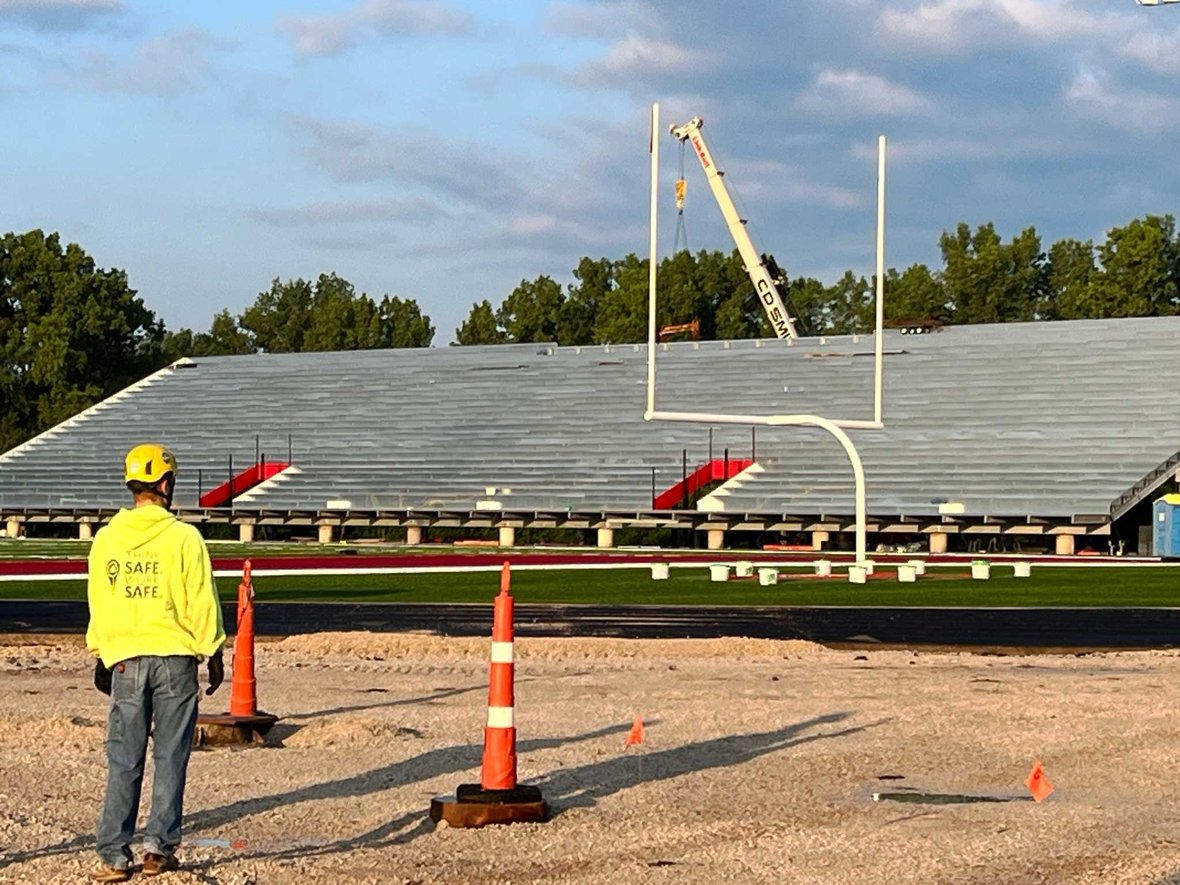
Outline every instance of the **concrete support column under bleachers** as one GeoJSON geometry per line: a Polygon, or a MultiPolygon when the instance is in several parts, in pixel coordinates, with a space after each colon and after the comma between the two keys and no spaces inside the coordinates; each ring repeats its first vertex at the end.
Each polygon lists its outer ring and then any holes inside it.
{"type": "Polygon", "coordinates": [[[21,530],[22,526],[20,521],[13,516],[6,521],[6,533],[7,537],[12,538],[18,537],[22,534],[21,530]]]}
{"type": "Polygon", "coordinates": [[[719,550],[724,548],[725,537],[725,533],[724,529],[719,529],[715,528],[707,530],[707,549],[712,550],[719,550]]]}
{"type": "Polygon", "coordinates": [[[93,538],[93,524],[88,521],[83,521],[78,524],[78,535],[79,539],[86,540],[93,538]]]}
{"type": "Polygon", "coordinates": [[[597,546],[600,548],[612,548],[614,545],[614,530],[611,528],[599,528],[597,531],[597,546]]]}
{"type": "Polygon", "coordinates": [[[254,541],[255,527],[253,523],[242,523],[239,527],[239,541],[243,543],[251,543],[254,541]]]}
{"type": "Polygon", "coordinates": [[[1060,534],[1056,536],[1056,549],[1055,551],[1057,555],[1073,555],[1075,552],[1075,537],[1070,534],[1060,534]]]}
{"type": "Polygon", "coordinates": [[[948,548],[948,534],[944,532],[931,532],[929,535],[929,553],[934,554],[946,553],[948,548]]]}
{"type": "Polygon", "coordinates": [[[515,528],[511,526],[501,526],[499,529],[499,545],[502,547],[511,547],[515,545],[515,528]]]}
{"type": "Polygon", "coordinates": [[[812,550],[822,550],[824,546],[830,539],[830,533],[825,530],[816,530],[811,532],[812,550]]]}
{"type": "Polygon", "coordinates": [[[319,543],[324,544],[332,543],[334,534],[334,527],[328,523],[321,523],[318,527],[318,537],[319,543]]]}
{"type": "Polygon", "coordinates": [[[407,545],[414,546],[421,544],[422,540],[422,530],[421,526],[414,525],[406,526],[406,537],[405,542],[407,545]]]}

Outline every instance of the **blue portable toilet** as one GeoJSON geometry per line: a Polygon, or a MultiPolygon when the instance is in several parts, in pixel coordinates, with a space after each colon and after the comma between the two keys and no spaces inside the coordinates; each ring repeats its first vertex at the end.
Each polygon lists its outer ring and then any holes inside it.
{"type": "Polygon", "coordinates": [[[1180,557],[1180,494],[1168,494],[1156,500],[1153,506],[1153,555],[1164,557],[1180,557]]]}

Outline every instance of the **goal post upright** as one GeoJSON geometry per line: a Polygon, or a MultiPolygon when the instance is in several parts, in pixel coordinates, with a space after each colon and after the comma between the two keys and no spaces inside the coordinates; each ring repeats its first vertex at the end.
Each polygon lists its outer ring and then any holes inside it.
{"type": "Polygon", "coordinates": [[[658,257],[657,253],[658,211],[659,125],[659,103],[653,103],[651,110],[649,145],[651,168],[649,259],[648,363],[647,368],[647,402],[645,416],[654,412],[655,404],[655,356],[657,337],[657,306],[656,302],[658,257]]]}
{"type": "Polygon", "coordinates": [[[885,205],[886,136],[882,133],[878,138],[877,203],[876,239],[875,334],[874,373],[874,422],[883,427],[883,339],[884,317],[884,251],[885,205]]]}
{"type": "Polygon", "coordinates": [[[866,561],[866,484],[862,461],[845,429],[882,429],[884,425],[882,400],[883,380],[884,258],[885,135],[878,137],[874,376],[873,419],[833,419],[813,414],[751,415],[665,410],[656,408],[657,291],[658,148],[659,104],[654,102],[651,113],[651,181],[647,393],[644,420],[652,421],[757,425],[776,427],[805,426],[820,428],[836,438],[847,455],[854,474],[856,536],[855,543],[857,563],[866,561]]]}

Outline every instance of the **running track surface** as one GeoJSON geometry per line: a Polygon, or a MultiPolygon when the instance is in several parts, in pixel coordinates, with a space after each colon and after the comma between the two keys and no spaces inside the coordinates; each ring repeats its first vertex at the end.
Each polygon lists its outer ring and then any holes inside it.
{"type": "MultiPolygon", "coordinates": [[[[618,606],[517,604],[515,631],[521,637],[715,638],[729,636],[809,640],[831,644],[1075,649],[1180,647],[1180,608],[971,608],[618,606]]],[[[608,553],[495,553],[252,557],[256,571],[334,570],[494,568],[509,560],[515,567],[638,566],[654,561],[688,565],[745,559],[806,562],[820,556],[849,560],[849,554],[782,551],[673,552],[639,550],[608,553]]],[[[269,603],[255,609],[256,630],[259,636],[284,636],[322,631],[355,630],[378,632],[430,631],[449,636],[489,635],[491,623],[491,605],[356,603],[269,603]]],[[[84,600],[5,600],[0,601],[0,633],[77,633],[85,630],[87,613],[84,600]]],[[[0,576],[82,575],[86,567],[82,560],[0,561],[0,576]]],[[[1046,564],[1151,564],[1125,557],[1016,557],[1046,564]]],[[[216,559],[217,571],[239,572],[244,558],[216,559]]],[[[928,562],[965,563],[971,555],[923,557],[928,562]]],[[[907,554],[873,554],[876,561],[906,561],[907,554]]],[[[236,622],[235,603],[223,604],[226,624],[236,622]]]]}

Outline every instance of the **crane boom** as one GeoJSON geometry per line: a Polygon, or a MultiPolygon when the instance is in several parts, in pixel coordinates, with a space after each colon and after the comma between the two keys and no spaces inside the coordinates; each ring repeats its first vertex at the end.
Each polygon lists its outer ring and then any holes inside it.
{"type": "Polygon", "coordinates": [[[670,127],[671,134],[682,142],[687,141],[691,143],[705,172],[708,182],[763,307],[777,337],[794,339],[798,337],[794,322],[784,304],[773,277],[755,248],[745,226],[745,220],[740,217],[725,184],[722,172],[718,170],[701,132],[703,120],[697,116],[684,125],[670,127]]]}

